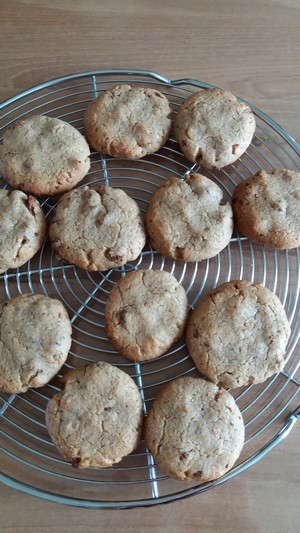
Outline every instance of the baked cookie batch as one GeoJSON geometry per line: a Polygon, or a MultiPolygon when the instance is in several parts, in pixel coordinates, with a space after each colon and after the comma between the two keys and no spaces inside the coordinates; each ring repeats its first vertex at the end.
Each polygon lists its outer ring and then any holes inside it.
{"type": "MultiPolygon", "coordinates": [[[[172,110],[167,98],[157,90],[120,85],[103,92],[88,105],[84,118],[86,140],[72,125],[55,118],[37,115],[12,124],[5,133],[0,151],[2,175],[15,190],[0,190],[0,273],[21,266],[33,257],[42,246],[47,232],[45,216],[36,197],[61,195],[49,226],[50,241],[57,257],[88,271],[104,271],[121,266],[137,258],[146,244],[147,234],[153,248],[166,257],[194,262],[214,257],[230,243],[234,225],[248,238],[274,248],[296,248],[300,242],[300,174],[289,170],[261,171],[238,184],[233,195],[232,205],[224,200],[222,191],[214,182],[196,171],[181,178],[171,176],[153,193],[144,222],[137,203],[122,190],[106,186],[73,188],[88,174],[90,166],[90,147],[113,157],[138,159],[161,149],[173,130],[181,150],[187,159],[205,169],[220,169],[241,157],[251,143],[255,128],[255,118],[250,108],[230,93],[217,89],[203,90],[186,98],[172,122],[172,110]]],[[[202,377],[181,376],[162,387],[146,416],[138,387],[127,373],[108,363],[100,362],[70,371],[64,375],[64,390],[53,396],[46,407],[46,425],[54,444],[65,458],[78,468],[111,466],[133,451],[139,444],[144,426],[145,443],[163,470],[178,480],[210,481],[224,475],[239,457],[244,441],[244,423],[237,404],[227,389],[261,382],[283,369],[290,328],[283,306],[277,296],[261,285],[239,280],[227,282],[205,296],[189,314],[188,299],[184,289],[171,273],[153,270],[133,270],[118,281],[109,294],[105,308],[105,326],[108,339],[124,358],[138,362],[148,361],[164,354],[185,334],[187,349],[202,377]]],[[[62,302],[43,295],[26,294],[0,304],[0,388],[8,393],[25,393],[29,387],[42,387],[56,375],[66,360],[71,346],[72,326],[62,302]]]]}

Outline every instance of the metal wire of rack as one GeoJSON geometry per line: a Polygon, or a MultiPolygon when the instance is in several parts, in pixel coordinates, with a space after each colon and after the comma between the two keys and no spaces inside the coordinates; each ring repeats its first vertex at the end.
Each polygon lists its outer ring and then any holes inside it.
{"type": "MultiPolygon", "coordinates": [[[[259,460],[289,433],[300,413],[299,402],[300,383],[299,366],[300,263],[298,250],[282,251],[272,250],[250,241],[235,231],[229,245],[216,258],[192,264],[170,260],[155,252],[148,243],[137,260],[122,267],[102,273],[90,273],[55,259],[47,239],[38,254],[24,266],[0,275],[0,301],[28,292],[44,294],[61,299],[68,310],[73,328],[73,342],[69,356],[59,375],[46,386],[20,395],[0,395],[1,479],[4,483],[35,496],[61,503],[92,508],[124,508],[169,502],[206,491],[238,474],[259,460]],[[66,369],[100,360],[111,362],[130,374],[135,380],[140,390],[146,412],[160,387],[175,377],[196,372],[182,339],[169,352],[155,360],[136,364],[125,361],[109,344],[104,332],[104,307],[113,284],[128,271],[139,268],[148,269],[154,268],[172,272],[185,288],[192,309],[200,297],[222,282],[241,278],[260,283],[277,294],[285,308],[292,331],[287,349],[285,370],[264,383],[231,391],[243,413],[246,429],[245,445],[236,466],[223,477],[213,482],[201,484],[196,482],[186,485],[171,479],[161,471],[142,441],[137,450],[113,468],[76,470],[62,459],[49,438],[44,421],[45,406],[49,398],[61,388],[60,378],[66,369]]],[[[261,169],[288,168],[292,170],[300,170],[300,148],[280,126],[258,109],[250,105],[256,115],[257,127],[251,146],[236,163],[218,172],[204,170],[184,159],[173,136],[159,152],[138,161],[115,159],[93,152],[91,156],[91,171],[79,186],[102,183],[121,188],[136,200],[144,214],[153,191],[170,175],[182,177],[191,171],[199,171],[217,183],[229,200],[237,183],[261,169]]],[[[102,70],[66,76],[33,87],[0,104],[0,134],[15,120],[35,114],[45,114],[65,120],[83,131],[83,114],[88,102],[104,90],[120,83],[157,88],[167,96],[175,113],[185,98],[193,92],[213,86],[196,80],[184,79],[172,81],[156,73],[136,70],[102,70]]],[[[41,202],[47,218],[51,218],[57,199],[46,198],[41,202]]],[[[4,180],[0,179],[0,188],[8,187],[4,180]]]]}

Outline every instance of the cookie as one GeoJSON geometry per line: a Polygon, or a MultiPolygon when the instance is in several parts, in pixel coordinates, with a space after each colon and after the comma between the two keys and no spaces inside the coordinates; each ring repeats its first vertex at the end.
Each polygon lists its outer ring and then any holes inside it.
{"type": "Polygon", "coordinates": [[[240,232],[250,239],[274,248],[287,249],[298,247],[300,243],[300,173],[288,170],[275,170],[270,172],[260,171],[254,176],[248,178],[238,184],[233,195],[233,207],[235,223],[240,232]]]}
{"type": "Polygon", "coordinates": [[[130,272],[113,287],[106,304],[105,311],[105,324],[107,336],[111,342],[123,356],[134,361],[142,361],[155,358],[166,352],[183,334],[186,322],[188,310],[188,302],[185,290],[169,272],[154,270],[140,270],[130,272]]]}
{"type": "Polygon", "coordinates": [[[85,139],[78,130],[66,122],[55,118],[39,115],[33,116],[13,123],[5,132],[3,138],[3,145],[0,149],[1,168],[3,176],[13,188],[17,188],[37,196],[50,196],[63,193],[71,189],[84,178],[90,167],[89,157],[90,153],[89,147],[85,139]]]}
{"type": "Polygon", "coordinates": [[[66,310],[61,302],[46,296],[37,294],[25,294],[0,304],[0,389],[10,393],[17,393],[26,392],[29,387],[38,388],[48,383],[58,372],[67,358],[71,343],[71,324],[66,310]]]}
{"type": "Polygon", "coordinates": [[[21,191],[0,190],[0,274],[11,268],[16,268],[21,266],[34,256],[41,247],[46,235],[47,226],[45,217],[41,206],[36,198],[21,191]]]}
{"type": "Polygon", "coordinates": [[[46,409],[46,425],[54,444],[65,459],[71,461],[72,465],[79,468],[92,467],[108,467],[121,461],[123,457],[129,454],[137,447],[139,443],[143,419],[143,409],[141,397],[138,389],[132,378],[120,369],[104,362],[99,362],[95,364],[90,364],[84,367],[72,370],[64,376],[65,389],[55,395],[48,403],[46,409]]]}
{"type": "Polygon", "coordinates": [[[88,105],[84,118],[85,133],[89,142],[94,149],[114,157],[133,159],[137,159],[158,151],[168,138],[171,128],[171,107],[166,97],[160,92],[153,89],[138,87],[132,87],[128,85],[120,85],[102,93],[88,105]]]}
{"type": "Polygon", "coordinates": [[[70,192],[62,196],[57,205],[55,213],[50,224],[49,233],[52,242],[52,246],[58,259],[62,259],[89,271],[103,271],[120,266],[137,258],[145,244],[146,238],[143,220],[137,203],[122,190],[100,185],[95,191],[87,186],[70,192]]]}
{"type": "Polygon", "coordinates": [[[244,441],[244,425],[241,413],[232,396],[225,389],[220,389],[215,385],[199,378],[185,376],[176,379],[165,386],[158,394],[147,416],[145,426],[145,442],[157,462],[168,474],[176,479],[184,481],[198,480],[202,482],[210,481],[218,478],[225,474],[231,468],[238,458],[242,449],[244,441]]]}
{"type": "Polygon", "coordinates": [[[174,125],[174,133],[182,151],[188,160],[197,163],[206,169],[220,169],[236,161],[245,151],[250,144],[255,130],[255,119],[251,110],[245,103],[238,101],[236,97],[227,91],[216,89],[207,89],[196,93],[188,97],[181,106],[177,114],[174,125]]]}
{"type": "Polygon", "coordinates": [[[199,261],[213,257],[226,247],[231,238],[233,229],[233,217],[231,205],[223,200],[223,193],[217,185],[203,175],[194,173],[187,176],[184,180],[174,177],[169,179],[159,188],[155,192],[151,198],[147,212],[146,223],[152,247],[167,257],[182,259],[188,262],[199,261]]]}
{"type": "Polygon", "coordinates": [[[278,297],[268,289],[256,284],[245,281],[232,281],[223,284],[199,301],[189,320],[186,333],[186,341],[189,352],[192,357],[199,372],[215,383],[227,388],[231,388],[262,382],[283,369],[285,351],[290,333],[290,327],[283,307],[278,297]]]}

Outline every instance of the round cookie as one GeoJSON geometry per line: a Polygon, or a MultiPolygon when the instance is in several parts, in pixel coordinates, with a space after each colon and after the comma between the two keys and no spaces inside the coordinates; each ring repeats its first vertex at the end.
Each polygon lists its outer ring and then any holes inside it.
{"type": "Polygon", "coordinates": [[[238,101],[236,97],[227,91],[216,89],[208,89],[196,93],[188,97],[181,106],[177,114],[174,125],[175,136],[182,151],[189,161],[195,162],[207,169],[219,169],[236,161],[245,151],[250,144],[255,130],[255,119],[251,110],[245,103],[238,101]]]}
{"type": "Polygon", "coordinates": [[[105,362],[99,362],[95,364],[90,364],[84,367],[72,370],[64,376],[65,387],[63,391],[55,395],[48,403],[46,409],[46,424],[50,435],[53,442],[65,459],[71,461],[72,465],[79,468],[92,467],[108,467],[121,461],[123,457],[131,453],[139,444],[143,419],[143,408],[140,393],[133,379],[123,371],[105,362]]]}
{"type": "Polygon", "coordinates": [[[122,355],[133,361],[142,361],[155,358],[166,352],[183,334],[188,312],[188,302],[185,290],[172,275],[165,271],[151,270],[131,271],[114,286],[108,298],[105,310],[105,325],[108,338],[122,355]]]}
{"type": "Polygon", "coordinates": [[[198,261],[213,257],[226,247],[231,238],[233,229],[233,217],[231,205],[224,202],[222,190],[212,181],[200,174],[192,173],[183,180],[173,176],[154,192],[149,204],[146,219],[147,228],[153,248],[168,257],[182,259],[187,262],[198,261]]]}
{"type": "Polygon", "coordinates": [[[114,157],[137,159],[158,151],[168,138],[171,128],[171,107],[166,97],[160,92],[153,89],[138,87],[134,88],[128,85],[120,85],[101,93],[96,99],[89,103],[84,117],[85,133],[89,142],[94,149],[114,157]]]}
{"type": "Polygon", "coordinates": [[[260,171],[254,176],[248,178],[238,184],[233,195],[233,209],[235,222],[239,230],[248,238],[272,247],[282,249],[290,249],[300,246],[300,173],[284,169],[268,172],[260,171]]]}
{"type": "Polygon", "coordinates": [[[145,443],[162,469],[176,479],[186,481],[197,480],[205,482],[219,478],[229,470],[238,458],[242,449],[244,441],[244,425],[241,413],[232,396],[225,389],[220,389],[215,385],[200,378],[188,377],[184,376],[176,379],[165,386],[158,394],[147,416],[145,426],[145,443]]]}
{"type": "Polygon", "coordinates": [[[5,132],[3,138],[3,145],[0,149],[1,168],[3,176],[11,186],[39,196],[45,195],[50,196],[63,193],[73,188],[78,182],[82,180],[89,170],[90,166],[89,156],[90,152],[88,144],[79,131],[68,123],[58,119],[41,115],[36,115],[13,123],[5,132]]]}
{"type": "Polygon", "coordinates": [[[232,388],[251,384],[264,382],[267,378],[283,369],[285,351],[290,333],[290,327],[283,307],[278,297],[268,289],[256,284],[245,281],[232,281],[223,284],[199,301],[189,320],[186,332],[186,341],[189,352],[192,357],[199,372],[207,377],[213,382],[227,388],[232,388]]]}
{"type": "Polygon", "coordinates": [[[50,225],[49,234],[58,259],[63,259],[88,271],[103,271],[120,266],[137,258],[146,243],[146,237],[143,220],[137,203],[122,190],[100,185],[97,190],[92,189],[87,186],[72,191],[62,196],[57,205],[56,210],[50,225]]]}
{"type": "Polygon", "coordinates": [[[32,258],[42,245],[46,235],[47,226],[45,217],[41,206],[36,198],[21,191],[0,190],[0,274],[11,268],[18,268],[32,258]]]}
{"type": "Polygon", "coordinates": [[[25,294],[0,304],[0,389],[10,393],[17,393],[26,392],[29,387],[36,388],[44,386],[55,376],[62,366],[66,359],[71,345],[71,336],[72,330],[70,321],[66,310],[61,302],[46,296],[37,294],[25,294]]]}

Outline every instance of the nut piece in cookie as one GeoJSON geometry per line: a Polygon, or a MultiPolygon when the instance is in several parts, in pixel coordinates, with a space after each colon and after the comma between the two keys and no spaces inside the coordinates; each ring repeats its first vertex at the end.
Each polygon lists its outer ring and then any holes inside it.
{"type": "Polygon", "coordinates": [[[145,442],[159,465],[171,476],[178,480],[187,481],[197,480],[205,482],[219,478],[231,468],[238,458],[244,443],[244,425],[241,413],[232,396],[225,389],[219,389],[216,385],[199,378],[185,376],[178,378],[164,386],[158,394],[147,416],[145,424],[145,442]]]}
{"type": "Polygon", "coordinates": [[[46,424],[51,438],[63,457],[70,461],[72,465],[78,468],[91,467],[108,467],[120,461],[125,456],[131,453],[139,444],[143,419],[143,409],[141,397],[138,388],[132,378],[120,369],[104,362],[100,362],[69,371],[64,377],[65,386],[63,391],[55,395],[48,403],[46,409],[46,424]]]}
{"type": "Polygon", "coordinates": [[[84,119],[85,133],[89,142],[94,149],[114,157],[137,159],[158,151],[168,138],[171,128],[171,107],[166,97],[160,92],[151,88],[133,87],[126,85],[120,85],[102,93],[88,105],[84,119]]]}
{"type": "Polygon", "coordinates": [[[7,180],[12,187],[17,188],[37,196],[53,196],[70,190],[88,173],[90,166],[90,150],[87,142],[78,130],[68,123],[55,118],[41,115],[36,115],[13,123],[5,132],[3,138],[3,144],[0,148],[0,158],[3,177],[7,180]]]}
{"type": "Polygon", "coordinates": [[[274,248],[285,249],[297,248],[300,244],[300,172],[283,169],[269,172],[260,171],[254,176],[248,178],[238,184],[233,195],[233,207],[235,223],[240,232],[250,239],[274,248]]]}
{"type": "Polygon", "coordinates": [[[186,341],[189,352],[192,357],[199,372],[207,377],[214,383],[227,388],[232,388],[262,382],[283,369],[285,352],[290,333],[290,327],[283,307],[278,297],[268,289],[260,285],[244,281],[230,281],[220,286],[198,302],[190,317],[186,332],[186,341]]]}
{"type": "Polygon", "coordinates": [[[42,245],[46,236],[47,224],[42,208],[36,198],[21,191],[0,190],[0,274],[11,268],[17,268],[24,264],[35,255],[42,245]]]}
{"type": "Polygon", "coordinates": [[[131,360],[138,361],[153,359],[165,353],[183,334],[186,323],[188,311],[188,302],[185,290],[172,275],[165,271],[151,270],[141,270],[130,272],[116,283],[111,292],[107,301],[105,311],[105,325],[108,338],[121,354],[131,360]]]}
{"type": "Polygon", "coordinates": [[[66,360],[71,344],[71,338],[72,330],[70,321],[66,310],[60,301],[40,294],[26,294],[7,301],[0,305],[0,389],[10,393],[17,393],[26,392],[29,387],[36,388],[44,386],[56,375],[66,360]]]}
{"type": "Polygon", "coordinates": [[[59,201],[49,229],[50,238],[58,259],[62,259],[89,271],[103,271],[123,265],[127,262],[136,259],[144,247],[146,240],[144,223],[137,203],[122,190],[100,185],[95,191],[87,186],[72,191],[62,196],[59,201]]]}
{"type": "Polygon", "coordinates": [[[222,190],[211,180],[200,174],[191,173],[184,180],[174,177],[167,180],[156,190],[151,199],[147,210],[146,221],[147,228],[153,248],[168,257],[182,259],[187,262],[201,261],[215,256],[225,248],[231,239],[233,228],[233,215],[231,206],[229,202],[224,202],[222,190]]]}
{"type": "Polygon", "coordinates": [[[175,135],[182,151],[188,160],[197,163],[206,169],[219,169],[236,161],[245,151],[250,144],[255,130],[255,118],[250,108],[229,92],[218,89],[207,89],[196,93],[188,97],[182,105],[177,114],[174,125],[175,135]]]}

